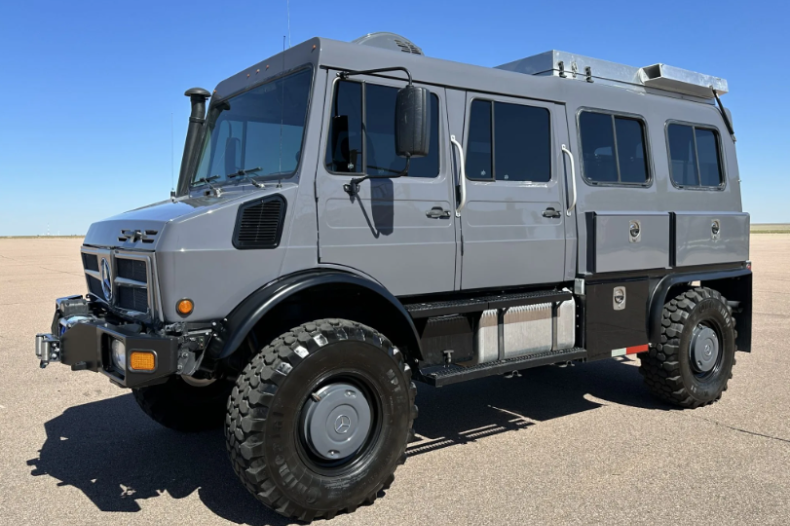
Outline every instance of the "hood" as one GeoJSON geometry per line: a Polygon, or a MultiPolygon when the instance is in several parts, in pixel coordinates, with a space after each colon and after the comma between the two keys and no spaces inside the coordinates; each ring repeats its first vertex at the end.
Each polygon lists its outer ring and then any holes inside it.
{"type": "Polygon", "coordinates": [[[92,224],[85,237],[84,244],[95,247],[118,248],[140,250],[155,250],[169,225],[187,220],[232,206],[236,206],[249,198],[257,198],[283,190],[273,188],[249,190],[243,187],[224,191],[220,197],[210,196],[197,196],[159,202],[129,211],[92,224]]]}

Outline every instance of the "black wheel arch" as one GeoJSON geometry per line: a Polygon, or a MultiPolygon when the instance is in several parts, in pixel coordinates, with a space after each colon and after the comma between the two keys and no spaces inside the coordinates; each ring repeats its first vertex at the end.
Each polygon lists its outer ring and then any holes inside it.
{"type": "Polygon", "coordinates": [[[738,335],[736,341],[737,350],[751,352],[752,292],[752,272],[749,266],[728,270],[704,271],[689,273],[668,274],[661,278],[655,286],[651,287],[651,294],[649,298],[648,332],[649,340],[654,346],[660,342],[662,311],[666,302],[673,297],[673,290],[679,287],[687,285],[695,281],[700,281],[703,285],[719,292],[730,301],[738,302],[738,308],[734,310],[734,316],[738,323],[738,335]]]}
{"type": "MultiPolygon", "coordinates": [[[[225,318],[222,331],[209,348],[209,353],[215,361],[227,359],[244,346],[245,340],[268,321],[278,322],[287,306],[304,305],[303,312],[288,315],[288,323],[295,325],[323,317],[350,318],[372,326],[384,334],[399,347],[407,358],[421,359],[421,352],[419,335],[412,319],[400,301],[383,286],[365,277],[338,269],[320,268],[302,271],[279,278],[255,291],[246,298],[225,318]],[[365,304],[352,318],[343,306],[356,300],[365,304]],[[325,304],[315,305],[314,298],[342,306],[338,309],[332,310],[325,304]]],[[[272,327],[272,333],[280,334],[294,325],[272,327]]]]}

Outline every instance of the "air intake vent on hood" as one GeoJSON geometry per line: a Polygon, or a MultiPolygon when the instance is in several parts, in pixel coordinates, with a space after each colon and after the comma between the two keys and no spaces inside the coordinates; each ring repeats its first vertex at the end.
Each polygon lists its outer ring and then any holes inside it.
{"type": "Polygon", "coordinates": [[[243,204],[239,208],[233,239],[233,245],[238,249],[257,249],[276,248],[279,244],[281,237],[286,206],[286,201],[281,195],[275,195],[243,204]]]}

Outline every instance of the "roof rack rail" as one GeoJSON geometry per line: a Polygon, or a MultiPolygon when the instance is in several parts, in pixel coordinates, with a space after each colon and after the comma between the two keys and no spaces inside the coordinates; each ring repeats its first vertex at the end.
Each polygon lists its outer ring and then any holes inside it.
{"type": "Polygon", "coordinates": [[[719,96],[728,93],[728,85],[725,79],[695,72],[660,63],[640,68],[556,50],[552,50],[501,65],[496,68],[537,76],[554,76],[584,81],[591,83],[599,81],[624,87],[646,87],[708,99],[714,99],[714,93],[719,96]]]}

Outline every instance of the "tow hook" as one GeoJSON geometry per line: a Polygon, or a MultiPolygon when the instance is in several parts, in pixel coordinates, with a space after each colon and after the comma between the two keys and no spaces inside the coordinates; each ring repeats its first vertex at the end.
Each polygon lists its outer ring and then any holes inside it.
{"type": "Polygon", "coordinates": [[[51,362],[56,362],[60,361],[60,339],[51,334],[43,334],[36,334],[36,355],[40,360],[40,368],[44,368],[51,362]]]}

